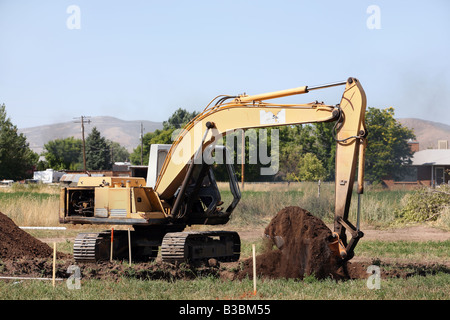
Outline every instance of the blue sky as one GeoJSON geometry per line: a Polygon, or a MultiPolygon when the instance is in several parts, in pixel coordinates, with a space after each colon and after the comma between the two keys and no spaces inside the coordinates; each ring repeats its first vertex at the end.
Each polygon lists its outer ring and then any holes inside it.
{"type": "MultiPolygon", "coordinates": [[[[70,121],[79,116],[111,116],[126,120],[165,121],[178,107],[200,112],[212,98],[219,94],[254,94],[306,85],[314,85],[344,80],[351,76],[359,78],[367,94],[368,106],[382,108],[394,106],[398,118],[411,117],[450,124],[450,2],[445,0],[417,1],[232,1],[100,1],[64,0],[54,1],[0,0],[0,103],[5,103],[8,115],[19,128],[70,121]],[[66,8],[75,4],[80,10],[80,29],[69,29],[66,22],[72,15],[66,8]],[[379,8],[379,29],[369,29],[367,25],[374,13],[366,11],[373,4],[379,8]]],[[[297,97],[298,102],[324,101],[329,104],[339,103],[343,87],[317,91],[297,97]]]]}

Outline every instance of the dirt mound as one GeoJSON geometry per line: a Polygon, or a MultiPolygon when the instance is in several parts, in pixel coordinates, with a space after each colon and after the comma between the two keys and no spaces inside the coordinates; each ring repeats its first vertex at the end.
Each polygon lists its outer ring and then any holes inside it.
{"type": "MultiPolygon", "coordinates": [[[[266,236],[275,243],[278,249],[271,249],[256,257],[256,267],[258,276],[273,278],[294,278],[303,279],[304,276],[314,275],[316,278],[321,279],[328,277],[341,277],[338,273],[339,266],[328,245],[328,239],[332,233],[330,229],[321,220],[302,208],[292,206],[285,208],[278,212],[265,229],[266,236]]],[[[241,276],[252,275],[252,259],[249,259],[244,262],[244,266],[241,276]]]]}
{"type": "Polygon", "coordinates": [[[32,258],[48,258],[53,256],[53,249],[48,245],[33,237],[29,234],[21,229],[8,217],[4,214],[0,212],[0,259],[9,259],[32,258]]]}

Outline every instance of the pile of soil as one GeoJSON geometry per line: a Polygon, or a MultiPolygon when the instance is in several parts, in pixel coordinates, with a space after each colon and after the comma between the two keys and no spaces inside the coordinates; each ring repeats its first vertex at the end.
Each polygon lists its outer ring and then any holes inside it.
{"type": "Polygon", "coordinates": [[[33,237],[29,234],[21,229],[8,217],[4,214],[0,212],[0,260],[14,260],[24,258],[52,258],[53,250],[50,246],[33,237]]]}
{"type": "MultiPolygon", "coordinates": [[[[265,229],[265,234],[278,248],[273,249],[272,246],[264,253],[256,257],[256,268],[258,277],[279,278],[290,278],[303,279],[303,277],[312,275],[319,279],[323,279],[328,277],[337,278],[342,278],[342,268],[328,246],[329,238],[332,234],[331,230],[325,225],[323,221],[316,217],[306,210],[299,207],[292,206],[285,208],[278,212],[265,229]]],[[[251,276],[253,271],[252,259],[248,259],[244,261],[244,267],[241,273],[241,277],[251,276]]]]}

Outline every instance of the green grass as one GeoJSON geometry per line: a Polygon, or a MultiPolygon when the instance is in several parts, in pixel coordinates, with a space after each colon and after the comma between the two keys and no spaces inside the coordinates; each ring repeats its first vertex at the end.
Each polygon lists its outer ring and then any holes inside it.
{"type": "Polygon", "coordinates": [[[57,194],[42,193],[38,192],[32,192],[20,191],[18,192],[0,192],[0,202],[5,201],[15,201],[38,200],[55,199],[59,199],[59,195],[57,194]]]}
{"type": "Polygon", "coordinates": [[[403,259],[414,261],[428,261],[445,260],[450,257],[450,240],[444,241],[426,241],[422,242],[404,241],[365,241],[362,239],[358,244],[355,251],[355,256],[376,258],[377,257],[403,259]]]}
{"type": "MultiPolygon", "coordinates": [[[[275,185],[266,190],[260,191],[248,190],[242,191],[242,197],[233,214],[231,219],[230,224],[236,226],[262,226],[267,224],[278,211],[287,206],[299,206],[309,211],[316,216],[328,223],[332,222],[334,218],[334,184],[328,183],[323,183],[321,187],[321,192],[319,197],[317,190],[317,184],[311,183],[305,183],[291,190],[275,185]]],[[[361,222],[369,223],[375,226],[380,226],[385,227],[393,224],[396,220],[395,210],[399,208],[403,197],[411,192],[403,190],[389,191],[382,189],[368,188],[361,197],[361,222]]],[[[352,196],[352,200],[349,215],[350,221],[356,223],[357,203],[357,195],[355,191],[352,196]]],[[[226,203],[231,201],[231,194],[227,189],[221,190],[222,200],[226,203]]]]}
{"type": "Polygon", "coordinates": [[[59,226],[58,212],[59,202],[59,188],[55,186],[37,185],[22,185],[14,184],[12,188],[8,188],[0,189],[0,212],[8,216],[19,226],[59,226]]]}
{"type": "Polygon", "coordinates": [[[298,281],[290,279],[270,280],[258,280],[257,287],[257,295],[253,296],[253,282],[249,278],[241,281],[231,281],[210,277],[205,277],[189,281],[180,280],[171,282],[167,281],[145,281],[126,278],[122,278],[118,281],[81,280],[81,288],[77,290],[69,289],[65,281],[57,281],[56,288],[52,287],[51,281],[22,281],[18,282],[6,281],[0,282],[1,299],[12,300],[24,299],[93,300],[187,300],[195,299],[204,300],[240,300],[244,299],[287,300],[317,299],[324,300],[362,300],[386,300],[404,299],[411,300],[424,299],[428,300],[443,299],[449,299],[450,281],[450,274],[441,272],[431,276],[415,276],[405,279],[381,279],[380,289],[368,289],[366,280],[355,280],[340,282],[332,280],[317,280],[313,278],[308,278],[304,281],[298,281]]]}
{"type": "MultiPolygon", "coordinates": [[[[316,183],[306,182],[292,185],[282,184],[248,184],[242,192],[242,197],[233,213],[229,224],[232,226],[243,227],[265,226],[277,212],[287,206],[300,206],[328,223],[333,221],[334,215],[334,183],[322,183],[320,197],[318,195],[318,187],[316,183]]],[[[6,192],[0,192],[0,210],[21,225],[49,225],[58,226],[59,186],[17,186],[6,192]]],[[[402,198],[410,192],[402,190],[396,191],[390,191],[374,188],[367,188],[361,199],[361,221],[378,226],[388,226],[396,221],[395,211],[401,206],[402,198]]],[[[353,193],[349,216],[351,221],[356,222],[357,194],[353,193]]],[[[224,185],[220,185],[222,199],[227,206],[232,200],[231,192],[224,185]]]]}
{"type": "MultiPolygon", "coordinates": [[[[334,281],[330,279],[318,280],[313,277],[307,277],[302,281],[290,279],[263,280],[259,279],[257,285],[257,295],[253,296],[253,283],[251,279],[229,281],[209,275],[192,280],[177,280],[173,281],[159,280],[141,280],[134,278],[123,277],[116,281],[82,279],[80,290],[69,289],[65,280],[57,282],[54,289],[50,281],[25,280],[21,281],[0,281],[0,299],[13,300],[39,299],[64,300],[131,300],[239,300],[246,299],[259,300],[302,300],[306,299],[333,300],[406,300],[423,300],[449,299],[450,285],[450,274],[448,268],[435,268],[431,271],[424,267],[424,276],[414,275],[406,279],[398,278],[381,279],[380,289],[368,289],[367,280],[334,281]]],[[[374,258],[374,260],[387,258],[406,259],[411,262],[422,261],[444,260],[450,256],[450,241],[435,242],[431,241],[423,242],[417,242],[397,241],[393,242],[379,241],[361,241],[357,249],[357,256],[374,258]]],[[[244,259],[251,255],[251,241],[243,241],[242,248],[242,255],[244,259]]],[[[71,243],[67,242],[58,245],[62,251],[71,251],[71,243]]],[[[266,246],[261,238],[256,244],[257,252],[262,252],[266,246]]],[[[387,272],[393,265],[380,264],[387,272]]]]}

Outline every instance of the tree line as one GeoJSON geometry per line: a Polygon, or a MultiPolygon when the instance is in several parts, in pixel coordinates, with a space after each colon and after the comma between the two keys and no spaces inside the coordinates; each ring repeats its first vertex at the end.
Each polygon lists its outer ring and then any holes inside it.
{"type": "MultiPolygon", "coordinates": [[[[271,131],[277,128],[279,137],[278,157],[279,161],[279,168],[275,175],[264,176],[260,174],[262,168],[267,166],[258,161],[252,164],[244,162],[244,175],[246,181],[301,181],[334,180],[336,146],[333,135],[333,123],[317,123],[313,124],[266,128],[267,150],[271,151],[271,131]]],[[[6,115],[6,108],[4,104],[0,106],[0,179],[22,180],[31,177],[34,170],[43,170],[50,168],[57,170],[84,170],[82,140],[73,137],[52,140],[46,143],[42,154],[46,159],[39,161],[39,155],[31,150],[25,136],[18,133],[17,128],[6,115]]],[[[410,164],[412,155],[407,141],[415,138],[413,131],[401,125],[394,117],[394,108],[381,109],[369,107],[366,113],[366,125],[369,133],[366,154],[366,180],[379,183],[384,176],[395,174],[400,175],[405,169],[405,164],[410,164]]],[[[118,143],[107,139],[94,127],[85,142],[86,170],[110,170],[115,162],[129,161],[133,164],[141,164],[141,145],[137,146],[131,154],[118,143]]],[[[163,124],[163,128],[143,135],[143,164],[148,165],[150,144],[171,144],[176,132],[199,114],[179,108],[163,124]]],[[[227,176],[226,170],[223,165],[213,165],[217,180],[225,180],[227,176]]],[[[246,139],[245,152],[247,156],[258,147],[246,139]]],[[[234,150],[230,150],[234,160],[241,155],[236,143],[234,150]]],[[[241,178],[241,164],[235,164],[234,168],[239,179],[241,178]]],[[[235,139],[235,136],[225,136],[222,142],[226,144],[226,139],[235,139]]],[[[262,129],[256,129],[257,134],[262,129]]]]}
{"type": "MultiPolygon", "coordinates": [[[[39,162],[37,166],[39,170],[50,168],[57,170],[84,170],[82,140],[70,137],[63,139],[57,139],[47,142],[44,146],[44,151],[42,154],[46,160],[39,162]]],[[[86,170],[111,170],[114,163],[128,160],[130,155],[126,149],[118,143],[102,137],[100,133],[95,126],[87,137],[85,143],[86,165],[86,170]]]]}
{"type": "MultiPolygon", "coordinates": [[[[267,150],[272,150],[271,131],[275,129],[278,130],[279,143],[278,149],[279,169],[275,175],[265,176],[260,174],[262,168],[266,166],[261,160],[254,164],[248,163],[248,154],[260,154],[254,150],[258,145],[252,144],[249,139],[245,139],[245,154],[247,158],[244,164],[244,176],[246,181],[331,181],[335,179],[336,144],[334,137],[334,123],[315,123],[305,125],[283,126],[264,129],[266,133],[267,150]]],[[[413,154],[407,141],[415,138],[413,131],[403,125],[395,119],[395,110],[391,107],[383,109],[369,107],[366,112],[366,126],[368,131],[365,167],[365,179],[372,182],[379,183],[386,176],[400,176],[404,173],[411,161],[413,154]]],[[[144,135],[143,153],[146,165],[148,163],[150,144],[171,144],[177,130],[181,128],[198,114],[179,108],[169,119],[163,123],[163,129],[144,135]]],[[[222,165],[214,165],[214,170],[217,180],[226,180],[227,175],[226,168],[222,165]]],[[[138,163],[142,148],[138,146],[130,156],[133,163],[138,163]]],[[[236,144],[234,144],[234,150],[230,150],[232,158],[236,160],[241,155],[236,144]]],[[[241,164],[236,164],[234,168],[239,179],[241,179],[241,164]]],[[[223,141],[217,142],[225,145],[227,138],[236,139],[233,135],[223,137],[223,141]]],[[[259,133],[261,129],[255,129],[257,136],[262,137],[259,133]]]]}

